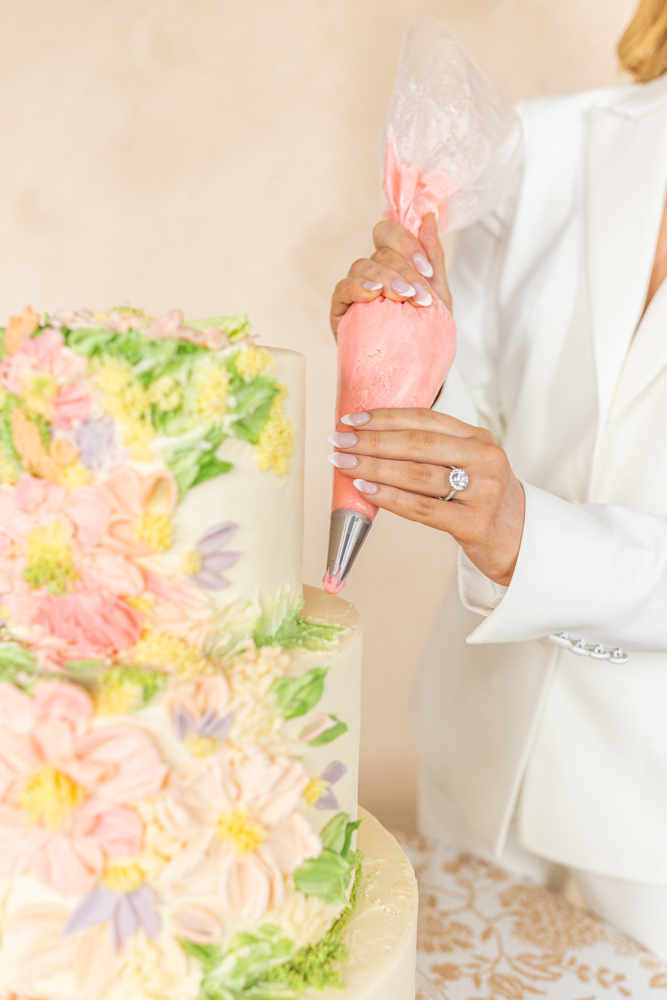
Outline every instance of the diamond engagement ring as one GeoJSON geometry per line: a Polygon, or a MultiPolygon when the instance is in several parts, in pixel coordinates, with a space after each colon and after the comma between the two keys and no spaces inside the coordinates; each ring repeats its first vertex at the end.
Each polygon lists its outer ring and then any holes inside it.
{"type": "Polygon", "coordinates": [[[449,475],[449,483],[452,488],[450,493],[445,497],[439,497],[440,500],[447,501],[451,500],[454,496],[456,492],[464,490],[469,485],[469,478],[465,470],[459,468],[453,467],[449,475]]]}

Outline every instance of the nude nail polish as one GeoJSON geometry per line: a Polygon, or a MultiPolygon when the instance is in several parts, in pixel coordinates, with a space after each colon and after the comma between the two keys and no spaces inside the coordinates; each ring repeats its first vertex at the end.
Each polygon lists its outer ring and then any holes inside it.
{"type": "Polygon", "coordinates": [[[415,283],[416,295],[415,293],[414,301],[418,306],[427,307],[432,304],[432,297],[428,290],[424,286],[419,283],[415,283]]]}
{"type": "Polygon", "coordinates": [[[353,485],[362,493],[371,495],[375,494],[379,491],[379,487],[375,484],[361,479],[353,479],[353,485]]]}
{"type": "Polygon", "coordinates": [[[329,462],[337,468],[350,470],[356,468],[359,464],[359,459],[354,455],[342,453],[332,453],[327,456],[329,462]]]}
{"type": "Polygon", "coordinates": [[[415,294],[415,290],[412,285],[402,279],[394,279],[390,286],[396,294],[405,297],[411,297],[415,294]]]}
{"type": "Polygon", "coordinates": [[[351,432],[335,432],[326,437],[327,442],[335,447],[342,448],[349,448],[354,446],[358,443],[358,439],[357,435],[351,432]]]}
{"type": "Polygon", "coordinates": [[[370,413],[362,410],[361,412],[349,414],[341,416],[340,420],[343,424],[356,427],[361,426],[369,422],[371,418],[370,413]]]}
{"type": "Polygon", "coordinates": [[[422,253],[416,253],[413,258],[413,262],[417,270],[425,277],[431,277],[434,273],[431,265],[427,258],[422,253]]]}
{"type": "Polygon", "coordinates": [[[364,289],[370,291],[375,291],[379,290],[383,288],[383,284],[380,282],[376,282],[366,281],[362,284],[364,289]]]}

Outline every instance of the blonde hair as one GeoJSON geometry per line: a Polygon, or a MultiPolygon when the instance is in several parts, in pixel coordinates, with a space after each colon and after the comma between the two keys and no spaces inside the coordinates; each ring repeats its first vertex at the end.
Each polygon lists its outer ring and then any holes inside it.
{"type": "Polygon", "coordinates": [[[620,40],[617,49],[622,67],[633,75],[638,83],[646,83],[663,75],[667,70],[667,0],[641,0],[634,16],[620,40]]]}

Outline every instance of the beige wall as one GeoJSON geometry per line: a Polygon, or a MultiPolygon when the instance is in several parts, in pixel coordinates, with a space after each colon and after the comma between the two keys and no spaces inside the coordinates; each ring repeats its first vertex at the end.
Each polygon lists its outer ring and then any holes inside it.
{"type": "MultiPolygon", "coordinates": [[[[332,424],[335,354],[327,323],[329,293],[352,259],[369,251],[369,231],[380,210],[377,134],[390,91],[402,34],[411,19],[437,16],[453,28],[510,99],[579,89],[617,80],[613,44],[634,5],[633,0],[226,0],[5,0],[0,8],[0,316],[29,303],[40,309],[64,304],[102,306],[127,300],[158,311],[178,304],[191,316],[247,310],[262,341],[303,351],[309,360],[307,499],[305,580],[318,584],[325,560],[330,480],[324,438],[332,424]]],[[[361,609],[366,623],[362,800],[387,823],[410,827],[413,821],[415,764],[408,714],[409,690],[426,636],[454,561],[450,540],[423,527],[380,515],[345,594],[361,609]]]]}

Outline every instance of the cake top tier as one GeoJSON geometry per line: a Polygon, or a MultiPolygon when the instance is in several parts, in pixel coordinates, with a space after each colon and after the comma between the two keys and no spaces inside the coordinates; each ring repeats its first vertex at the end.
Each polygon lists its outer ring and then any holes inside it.
{"type": "Polygon", "coordinates": [[[262,585],[276,597],[283,583],[300,593],[302,456],[300,399],[303,377],[301,356],[255,346],[246,316],[223,317],[186,323],[180,310],[155,319],[138,310],[124,307],[101,313],[62,311],[41,317],[28,307],[3,330],[0,351],[0,588],[4,634],[56,666],[81,660],[122,658],[149,642],[153,659],[169,644],[169,655],[199,656],[216,608],[240,597],[254,601],[262,585]],[[268,529],[272,514],[285,522],[282,540],[272,545],[268,529]]]}

